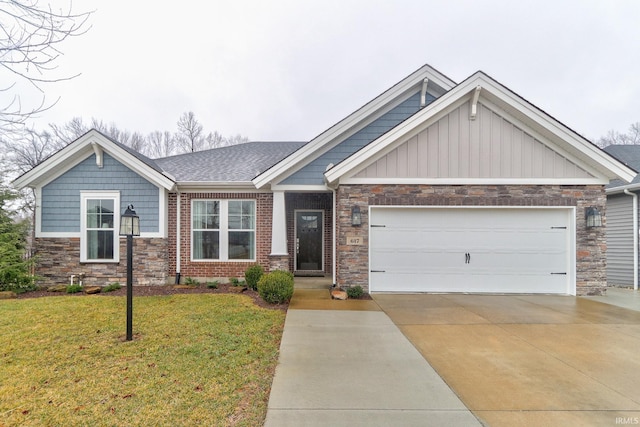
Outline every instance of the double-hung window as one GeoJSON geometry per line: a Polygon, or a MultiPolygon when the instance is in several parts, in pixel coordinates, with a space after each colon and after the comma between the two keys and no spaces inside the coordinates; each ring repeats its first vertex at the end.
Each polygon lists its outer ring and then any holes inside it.
{"type": "Polygon", "coordinates": [[[238,260],[255,260],[256,245],[255,240],[255,228],[256,208],[254,200],[192,200],[192,260],[203,261],[215,260],[219,261],[238,260]]]}
{"type": "Polygon", "coordinates": [[[118,235],[119,215],[119,209],[120,205],[118,192],[98,192],[94,193],[81,193],[81,262],[119,262],[119,239],[118,235]]]}

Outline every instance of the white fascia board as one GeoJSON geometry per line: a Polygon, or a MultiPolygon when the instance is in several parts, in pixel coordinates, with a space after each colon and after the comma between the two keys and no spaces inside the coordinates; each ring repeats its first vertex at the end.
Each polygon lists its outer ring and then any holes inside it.
{"type": "Polygon", "coordinates": [[[634,183],[636,184],[632,184],[614,187],[608,188],[604,190],[607,195],[611,195],[620,193],[624,193],[625,190],[634,191],[640,190],[640,183],[634,183]]]}
{"type": "Polygon", "coordinates": [[[327,192],[331,190],[327,186],[323,185],[276,185],[271,187],[272,192],[273,191],[300,192],[327,192]]]}
{"type": "Polygon", "coordinates": [[[18,188],[41,186],[58,177],[94,153],[94,147],[92,143],[99,145],[102,149],[124,165],[157,186],[171,190],[175,184],[173,180],[164,174],[155,170],[111,141],[94,129],[87,133],[54,154],[43,162],[13,181],[13,185],[18,188]]]}
{"type": "Polygon", "coordinates": [[[607,180],[596,178],[349,178],[340,180],[340,185],[359,185],[363,184],[374,185],[391,185],[395,184],[400,185],[604,185],[609,184],[607,180]]]}
{"type": "Polygon", "coordinates": [[[550,116],[530,104],[481,72],[477,72],[469,78],[399,125],[348,158],[324,173],[328,183],[334,183],[345,175],[353,172],[360,165],[377,155],[389,145],[401,138],[405,138],[410,132],[428,127],[453,106],[465,101],[478,86],[482,87],[482,98],[490,97],[501,101],[510,108],[518,112],[522,117],[518,120],[532,121],[558,138],[567,142],[579,152],[585,155],[599,165],[603,176],[602,169],[606,170],[609,179],[618,177],[629,182],[635,177],[636,173],[601,150],[550,116]]]}
{"type": "Polygon", "coordinates": [[[403,94],[415,88],[416,91],[420,90],[424,77],[428,79],[444,89],[449,90],[456,85],[453,81],[429,66],[425,65],[365,105],[313,139],[307,144],[255,178],[253,182],[257,188],[263,187],[271,182],[279,180],[282,175],[292,173],[300,163],[309,162],[319,155],[318,151],[323,150],[326,145],[339,138],[344,139],[349,136],[344,134],[350,131],[354,134],[358,129],[353,128],[395,100],[403,94]]]}
{"type": "Polygon", "coordinates": [[[488,91],[490,95],[500,100],[529,120],[533,120],[537,125],[554,135],[561,140],[566,142],[572,146],[575,150],[584,155],[598,165],[601,172],[607,173],[609,178],[619,178],[630,183],[637,173],[605,152],[595,145],[551,116],[531,104],[530,103],[483,74],[477,76],[481,79],[483,88],[490,88],[488,91]]]}
{"type": "Polygon", "coordinates": [[[205,182],[195,181],[179,181],[176,186],[176,191],[183,192],[200,192],[204,191],[211,192],[235,192],[239,191],[246,192],[263,192],[261,191],[256,191],[256,188],[251,181],[240,181],[236,182],[218,181],[205,182]]]}

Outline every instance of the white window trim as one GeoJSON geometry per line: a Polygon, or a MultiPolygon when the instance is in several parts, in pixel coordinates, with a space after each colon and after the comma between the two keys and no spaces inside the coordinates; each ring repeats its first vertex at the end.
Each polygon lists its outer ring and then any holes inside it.
{"type": "Polygon", "coordinates": [[[190,260],[197,263],[202,262],[234,262],[255,263],[257,256],[257,201],[254,199],[191,199],[190,224],[190,238],[191,242],[190,253],[190,260]],[[219,242],[219,259],[198,259],[194,258],[194,240],[193,235],[194,231],[193,224],[193,219],[194,203],[203,201],[218,201],[220,204],[220,209],[219,242]],[[238,231],[229,229],[228,220],[229,213],[228,208],[229,201],[242,201],[253,202],[254,226],[253,230],[254,236],[254,257],[250,259],[229,259],[228,250],[228,239],[230,231],[238,231]]]}
{"type": "Polygon", "coordinates": [[[120,191],[93,191],[91,192],[81,192],[81,214],[80,253],[80,262],[85,263],[119,263],[119,250],[120,206],[120,191]],[[101,259],[87,259],[86,238],[86,205],[89,199],[114,199],[114,248],[113,259],[109,260],[101,259]]]}

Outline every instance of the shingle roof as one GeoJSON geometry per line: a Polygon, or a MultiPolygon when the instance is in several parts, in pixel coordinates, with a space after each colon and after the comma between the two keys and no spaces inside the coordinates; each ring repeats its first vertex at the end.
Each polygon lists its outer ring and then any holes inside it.
{"type": "Polygon", "coordinates": [[[106,138],[136,158],[144,163],[148,166],[161,173],[165,171],[156,163],[156,161],[125,145],[112,138],[104,133],[100,132],[102,136],[106,138]]]}
{"type": "MultiPolygon", "coordinates": [[[[623,163],[637,171],[640,170],[640,145],[610,145],[602,149],[623,163]]],[[[628,184],[620,180],[612,180],[610,184],[605,187],[610,188],[626,185],[640,183],[640,174],[638,174],[631,183],[628,184]]]]}
{"type": "Polygon", "coordinates": [[[164,170],[174,176],[178,182],[248,182],[307,143],[305,142],[248,142],[224,147],[184,154],[163,158],[155,159],[155,163],[164,170]]]}

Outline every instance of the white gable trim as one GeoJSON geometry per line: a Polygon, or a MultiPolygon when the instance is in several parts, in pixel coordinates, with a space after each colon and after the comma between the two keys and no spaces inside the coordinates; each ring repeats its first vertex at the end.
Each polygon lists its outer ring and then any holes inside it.
{"type": "Polygon", "coordinates": [[[18,188],[42,186],[60,176],[99,150],[105,152],[124,165],[156,186],[169,190],[173,189],[175,183],[170,177],[152,168],[95,130],[91,130],[76,140],[54,154],[42,163],[21,176],[14,180],[13,185],[18,188]]]}
{"type": "MultiPolygon", "coordinates": [[[[528,129],[540,129],[540,141],[551,140],[565,145],[566,157],[580,162],[582,166],[591,171],[599,171],[595,175],[608,183],[608,179],[619,178],[629,182],[636,176],[635,172],[550,116],[530,104],[481,72],[478,72],[399,125],[329,170],[325,174],[326,181],[332,185],[356,173],[365,165],[387,152],[387,148],[400,140],[406,139],[423,130],[462,103],[468,101],[478,86],[482,87],[482,97],[505,106],[500,110],[511,109],[514,123],[525,123],[528,129]],[[586,168],[587,163],[592,167],[586,168]]],[[[564,148],[560,145],[553,144],[553,149],[557,151],[564,148]]]]}
{"type": "Polygon", "coordinates": [[[441,87],[446,91],[455,86],[454,82],[430,66],[425,65],[373,100],[333,126],[312,140],[307,144],[255,178],[253,182],[257,188],[261,188],[271,183],[276,184],[290,174],[300,169],[306,164],[325,152],[332,147],[331,143],[336,144],[361,129],[383,113],[404,100],[399,98],[411,92],[421,90],[423,82],[425,78],[441,87]]]}

